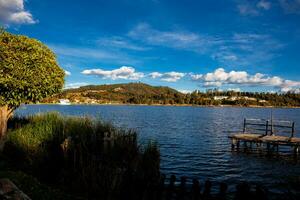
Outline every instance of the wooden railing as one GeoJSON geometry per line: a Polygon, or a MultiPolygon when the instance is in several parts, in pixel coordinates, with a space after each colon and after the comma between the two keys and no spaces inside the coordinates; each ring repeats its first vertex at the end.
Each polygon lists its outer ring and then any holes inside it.
{"type": "Polygon", "coordinates": [[[167,178],[163,174],[160,187],[153,187],[158,189],[156,190],[158,191],[152,190],[152,195],[147,195],[146,199],[161,200],[209,200],[213,199],[216,200],[235,199],[239,200],[250,199],[267,199],[268,195],[268,190],[261,186],[248,184],[250,183],[243,182],[237,185],[235,191],[228,192],[228,186],[225,182],[219,183],[212,183],[209,179],[202,183],[196,178],[192,179],[183,176],[178,180],[174,174],[167,178]],[[217,189],[213,188],[217,186],[217,189]],[[191,184],[186,184],[189,182],[191,184]]]}
{"type": "Polygon", "coordinates": [[[244,121],[243,129],[243,133],[258,133],[266,135],[274,135],[278,133],[286,133],[290,134],[290,137],[294,137],[295,133],[295,123],[291,121],[278,120],[274,120],[254,119],[249,119],[245,118],[244,121]]]}

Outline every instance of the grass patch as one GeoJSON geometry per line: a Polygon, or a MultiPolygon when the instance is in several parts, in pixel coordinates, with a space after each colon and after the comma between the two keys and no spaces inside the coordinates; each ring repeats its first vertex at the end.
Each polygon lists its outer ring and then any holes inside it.
{"type": "Polygon", "coordinates": [[[19,169],[36,177],[41,181],[68,192],[74,194],[88,198],[100,197],[104,199],[113,199],[127,196],[134,199],[138,199],[142,197],[146,190],[159,181],[159,173],[160,156],[158,148],[155,143],[150,143],[146,146],[140,146],[137,142],[137,135],[135,131],[116,128],[109,123],[86,117],[68,117],[62,116],[56,113],[50,113],[46,114],[32,116],[25,118],[14,118],[9,127],[18,127],[11,129],[8,135],[8,140],[5,146],[4,154],[14,168],[19,169]]]}

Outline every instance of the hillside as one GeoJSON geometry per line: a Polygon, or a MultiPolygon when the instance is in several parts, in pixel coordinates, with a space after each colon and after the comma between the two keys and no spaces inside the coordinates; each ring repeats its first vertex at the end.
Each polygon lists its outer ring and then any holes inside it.
{"type": "Polygon", "coordinates": [[[126,84],[98,85],[92,85],[80,87],[80,88],[64,90],[61,94],[56,95],[43,101],[45,103],[55,103],[59,102],[59,99],[68,99],[72,102],[77,103],[114,103],[153,104],[167,104],[180,103],[180,99],[184,99],[184,94],[181,93],[174,89],[168,87],[156,86],[152,86],[142,83],[128,83],[126,84]]]}
{"type": "Polygon", "coordinates": [[[195,91],[188,94],[183,94],[172,88],[159,86],[152,86],[142,83],[129,83],[125,84],[99,85],[91,85],[78,88],[65,90],[61,93],[46,99],[42,103],[58,103],[60,99],[67,99],[72,103],[85,103],[89,104],[93,103],[104,104],[179,104],[206,105],[222,105],[245,106],[275,106],[280,107],[284,106],[293,107],[300,107],[300,94],[292,93],[275,93],[253,92],[242,92],[228,91],[208,90],[205,92],[195,91]]]}

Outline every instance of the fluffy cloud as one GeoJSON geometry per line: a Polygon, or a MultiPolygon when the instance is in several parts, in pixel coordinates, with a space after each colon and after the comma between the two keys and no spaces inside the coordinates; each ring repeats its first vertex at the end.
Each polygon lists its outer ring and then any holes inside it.
{"type": "Polygon", "coordinates": [[[186,73],[174,72],[167,72],[166,74],[165,72],[161,78],[162,81],[171,82],[175,82],[179,80],[186,75],[184,74],[186,73]]]}
{"type": "Polygon", "coordinates": [[[149,76],[154,79],[159,78],[160,78],[160,80],[168,82],[176,82],[182,78],[187,74],[184,73],[176,72],[172,71],[174,72],[168,72],[164,73],[154,72],[150,73],[149,76]]]}
{"type": "Polygon", "coordinates": [[[270,86],[274,87],[279,88],[283,91],[295,89],[295,88],[300,87],[300,82],[298,81],[285,80],[280,77],[276,76],[272,76],[272,77],[259,73],[257,73],[253,75],[251,75],[244,71],[233,71],[227,72],[222,68],[218,68],[213,72],[205,74],[191,74],[191,76],[192,80],[196,81],[200,81],[204,86],[209,87],[219,87],[225,84],[247,85],[254,86],[270,86]]]}
{"type": "Polygon", "coordinates": [[[281,92],[285,93],[288,92],[299,94],[300,94],[300,88],[293,88],[285,87],[287,88],[283,88],[282,87],[281,92]]]}
{"type": "Polygon", "coordinates": [[[71,72],[70,72],[66,70],[65,69],[65,74],[66,76],[70,76],[71,74],[71,72]]]}
{"type": "Polygon", "coordinates": [[[194,91],[190,90],[180,89],[178,91],[185,94],[192,93],[194,91]]]}
{"type": "Polygon", "coordinates": [[[265,10],[269,10],[271,7],[271,3],[265,0],[262,0],[257,3],[257,7],[265,10]]]}
{"type": "Polygon", "coordinates": [[[34,20],[32,14],[28,11],[25,10],[24,5],[24,0],[0,0],[0,21],[5,24],[33,24],[37,22],[38,21],[34,20]]]}
{"type": "Polygon", "coordinates": [[[241,89],[239,88],[228,88],[227,91],[241,92],[241,89]]]}
{"type": "Polygon", "coordinates": [[[95,69],[85,70],[80,73],[87,75],[96,75],[104,79],[110,79],[114,80],[118,79],[133,80],[138,80],[144,77],[144,73],[136,72],[134,68],[132,67],[124,66],[120,67],[120,68],[112,70],[95,69]]]}
{"type": "Polygon", "coordinates": [[[261,0],[257,1],[249,0],[239,0],[237,6],[237,8],[240,14],[244,16],[256,16],[260,15],[262,10],[269,10],[271,7],[271,2],[270,2],[267,0],[261,0]]]}
{"type": "Polygon", "coordinates": [[[159,78],[163,76],[163,74],[158,72],[153,72],[149,74],[150,77],[154,79],[159,78]]]}

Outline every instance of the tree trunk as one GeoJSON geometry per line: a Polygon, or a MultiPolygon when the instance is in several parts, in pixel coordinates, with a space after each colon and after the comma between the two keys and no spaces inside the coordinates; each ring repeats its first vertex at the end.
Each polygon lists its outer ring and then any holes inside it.
{"type": "Polygon", "coordinates": [[[0,108],[0,153],[3,150],[5,141],[6,140],[7,126],[8,119],[10,115],[9,110],[7,106],[3,106],[1,107],[0,108]]]}

